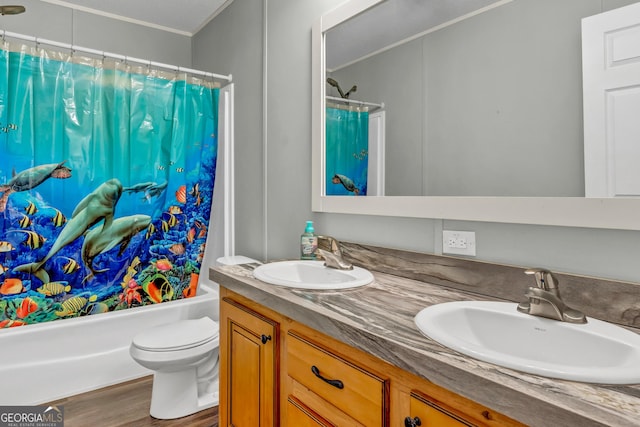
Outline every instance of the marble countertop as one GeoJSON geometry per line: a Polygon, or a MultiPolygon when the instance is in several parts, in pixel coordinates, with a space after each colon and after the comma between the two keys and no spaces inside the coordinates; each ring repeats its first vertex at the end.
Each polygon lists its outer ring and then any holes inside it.
{"type": "Polygon", "coordinates": [[[572,426],[640,426],[640,386],[606,386],[551,379],[519,372],[467,357],[445,347],[421,334],[413,322],[414,316],[424,307],[449,301],[493,299],[437,285],[374,271],[375,283],[359,288],[340,291],[310,291],[270,285],[253,278],[252,270],[255,265],[242,265],[210,268],[210,278],[222,286],[334,338],[367,352],[389,363],[531,426],[567,427],[572,426]]]}

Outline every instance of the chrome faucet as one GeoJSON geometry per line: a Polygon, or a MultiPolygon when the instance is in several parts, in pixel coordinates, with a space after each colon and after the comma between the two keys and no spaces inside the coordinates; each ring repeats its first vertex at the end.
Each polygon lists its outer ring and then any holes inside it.
{"type": "Polygon", "coordinates": [[[324,258],[326,267],[344,270],[349,270],[353,269],[352,264],[344,260],[338,241],[334,238],[329,236],[318,236],[317,239],[318,243],[317,252],[324,258]]]}
{"type": "Polygon", "coordinates": [[[586,316],[581,312],[567,306],[560,297],[557,280],[550,271],[543,269],[533,268],[525,270],[525,274],[534,276],[536,281],[537,287],[529,287],[525,295],[529,299],[518,304],[518,311],[528,314],[571,323],[587,323],[586,316]]]}

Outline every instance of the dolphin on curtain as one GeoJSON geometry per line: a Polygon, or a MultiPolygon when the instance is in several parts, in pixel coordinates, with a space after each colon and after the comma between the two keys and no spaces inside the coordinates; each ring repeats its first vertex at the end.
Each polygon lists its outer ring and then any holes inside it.
{"type": "Polygon", "coordinates": [[[168,182],[166,181],[162,184],[158,184],[155,182],[146,182],[137,184],[130,187],[125,187],[122,192],[135,193],[140,192],[144,192],[144,196],[142,200],[150,201],[151,197],[159,197],[162,193],[168,186],[168,182]]]}
{"type": "Polygon", "coordinates": [[[138,214],[115,219],[109,227],[97,227],[92,229],[86,233],[81,251],[84,264],[92,272],[82,281],[86,281],[97,273],[106,271],[109,269],[98,270],[94,270],[93,261],[95,257],[110,250],[120,244],[119,256],[121,256],[129,244],[134,235],[148,227],[152,220],[151,216],[138,214]]]}
{"type": "Polygon", "coordinates": [[[37,276],[44,284],[49,282],[49,274],[42,267],[46,262],[65,246],[69,244],[82,235],[91,227],[104,219],[103,230],[108,229],[111,225],[113,221],[114,210],[124,188],[118,179],[114,178],[105,182],[79,202],[74,211],[71,218],[62,230],[51,248],[45,257],[40,261],[15,267],[14,271],[27,272],[37,276]]]}

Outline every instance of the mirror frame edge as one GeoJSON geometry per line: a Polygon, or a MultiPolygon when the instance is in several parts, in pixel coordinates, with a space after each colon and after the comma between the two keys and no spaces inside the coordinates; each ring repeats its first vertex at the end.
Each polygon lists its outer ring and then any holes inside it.
{"type": "Polygon", "coordinates": [[[325,119],[326,73],[325,50],[325,32],[352,17],[386,0],[350,0],[323,14],[312,24],[312,58],[311,62],[312,70],[311,98],[312,104],[312,161],[311,174],[312,192],[311,196],[312,202],[312,212],[325,212],[325,205],[327,201],[325,182],[325,119]]]}
{"type": "Polygon", "coordinates": [[[312,160],[311,168],[312,200],[312,211],[322,211],[322,197],[325,193],[324,186],[324,149],[325,129],[323,125],[325,118],[325,112],[323,106],[322,98],[325,93],[323,81],[325,77],[325,72],[320,70],[325,70],[324,39],[324,35],[322,29],[322,16],[312,25],[312,79],[311,83],[312,89],[311,99],[312,103],[312,160]]]}
{"type": "Polygon", "coordinates": [[[325,107],[324,98],[326,93],[325,36],[326,31],[385,0],[351,0],[322,15],[312,26],[312,164],[311,171],[312,195],[312,211],[316,212],[424,218],[526,224],[630,230],[640,230],[640,198],[533,197],[486,197],[374,196],[357,197],[353,196],[325,196],[325,144],[325,107]]]}

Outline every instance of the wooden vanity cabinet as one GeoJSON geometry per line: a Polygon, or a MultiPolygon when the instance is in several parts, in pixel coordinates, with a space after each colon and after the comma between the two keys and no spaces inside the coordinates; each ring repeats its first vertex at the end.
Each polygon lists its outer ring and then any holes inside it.
{"type": "Polygon", "coordinates": [[[273,426],[294,427],[379,427],[428,426],[449,427],[472,426],[525,426],[513,420],[388,363],[306,326],[221,287],[220,396],[220,425],[227,427],[269,427],[273,426]]]}

